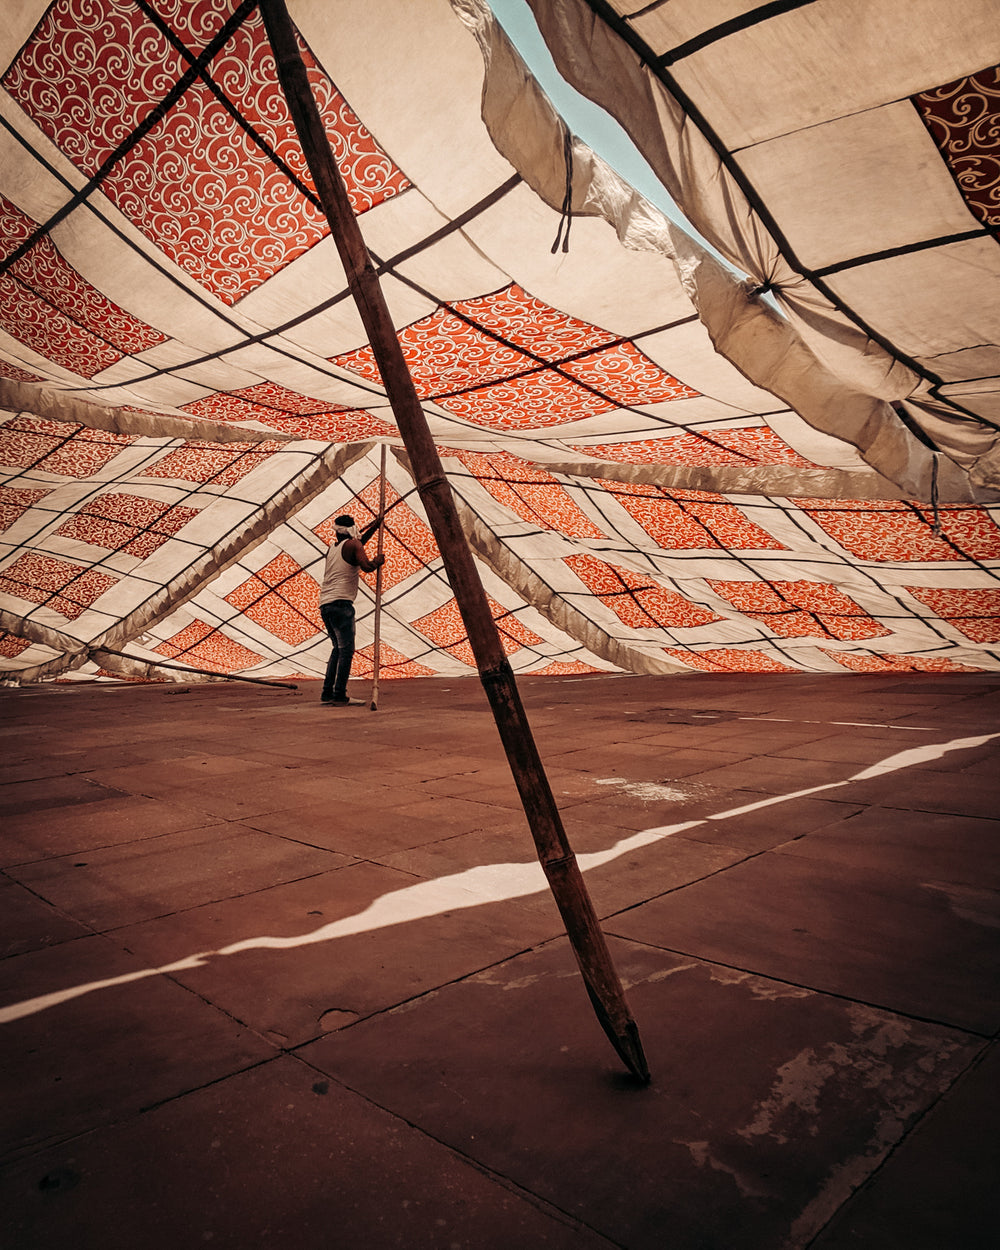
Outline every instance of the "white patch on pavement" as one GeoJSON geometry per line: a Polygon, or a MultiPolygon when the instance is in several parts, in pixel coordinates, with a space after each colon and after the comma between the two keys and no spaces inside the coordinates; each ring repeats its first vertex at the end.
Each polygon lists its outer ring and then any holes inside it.
{"type": "MultiPolygon", "coordinates": [[[[249,938],[215,950],[192,955],[172,963],[68,988],[0,1008],[0,1024],[12,1022],[91,992],[158,975],[196,968],[213,959],[255,949],[289,949],[367,932],[481,904],[505,901],[544,891],[547,882],[539,861],[481,865],[462,872],[421,882],[382,895],[357,914],[334,921],[312,931],[292,937],[261,936],[249,938]]],[[[718,821],[858,781],[870,779],[941,758],[950,751],[975,748],[1000,736],[990,734],[944,742],[900,752],[845,779],[766,799],[700,819],[643,830],[620,840],[605,851],[576,856],[581,872],[612,861],[639,848],[700,825],[707,820],[718,821]]]]}

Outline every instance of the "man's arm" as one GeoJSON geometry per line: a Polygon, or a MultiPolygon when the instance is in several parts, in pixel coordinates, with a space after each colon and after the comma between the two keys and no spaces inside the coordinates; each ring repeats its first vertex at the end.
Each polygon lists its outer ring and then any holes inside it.
{"type": "Polygon", "coordinates": [[[378,516],[367,526],[363,529],[360,535],[360,541],[363,545],[367,543],[377,531],[383,520],[383,516],[378,516]]]}
{"type": "Polygon", "coordinates": [[[385,555],[377,556],[373,560],[369,560],[366,553],[362,542],[358,539],[347,539],[344,545],[344,556],[347,561],[367,573],[377,570],[385,561],[385,555]]]}

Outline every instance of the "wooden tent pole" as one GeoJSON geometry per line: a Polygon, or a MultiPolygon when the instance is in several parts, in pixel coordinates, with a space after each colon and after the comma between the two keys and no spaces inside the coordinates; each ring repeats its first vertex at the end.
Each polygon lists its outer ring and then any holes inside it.
{"type": "MultiPolygon", "coordinates": [[[[381,562],[376,572],[373,656],[373,675],[372,692],[370,708],[373,712],[377,710],[380,664],[380,632],[382,607],[383,573],[381,562]]],[[[382,557],[384,546],[384,521],[386,494],[386,469],[387,447],[384,441],[381,445],[380,468],[380,479],[378,513],[380,520],[377,543],[377,556],[382,557]]]]}
{"type": "Polygon", "coordinates": [[[461,525],[444,469],[423,413],[378,280],[323,126],[284,0],[261,0],[260,8],[275,58],[277,72],[311,173],[408,454],[419,493],[453,590],[548,883],[558,907],[598,1019],[623,1062],[638,1079],[648,1083],[649,1075],[639,1036],[583,878],[565,833],[473,558],[461,525]]]}

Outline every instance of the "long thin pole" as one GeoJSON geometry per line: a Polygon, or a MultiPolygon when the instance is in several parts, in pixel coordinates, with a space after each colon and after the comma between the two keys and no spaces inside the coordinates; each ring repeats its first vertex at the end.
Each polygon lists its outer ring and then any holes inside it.
{"type": "Polygon", "coordinates": [[[235,681],[298,690],[297,683],[273,679],[256,678],[239,674],[221,673],[217,671],[185,665],[173,664],[162,660],[148,661],[102,645],[88,649],[88,657],[100,664],[100,656],[105,655],[119,657],[145,667],[148,674],[160,669],[190,673],[220,680],[235,681]]]}
{"type": "MultiPolygon", "coordinates": [[[[373,712],[377,710],[380,666],[380,633],[382,604],[383,572],[381,562],[376,572],[373,654],[373,675],[372,692],[370,708],[373,712]]],[[[384,517],[386,494],[386,463],[387,449],[384,441],[381,445],[379,498],[378,513],[381,522],[384,517]]],[[[382,557],[384,546],[384,523],[379,523],[376,555],[382,557]]]]}
{"type": "Polygon", "coordinates": [[[260,8],[275,57],[277,72],[311,173],[413,469],[415,481],[453,591],[549,886],[559,909],[598,1019],[622,1060],[636,1077],[648,1083],[649,1075],[639,1036],[588,892],[563,827],[477,569],[461,525],[448,482],[406,364],[394,326],[315,103],[284,0],[261,0],[260,8]]]}

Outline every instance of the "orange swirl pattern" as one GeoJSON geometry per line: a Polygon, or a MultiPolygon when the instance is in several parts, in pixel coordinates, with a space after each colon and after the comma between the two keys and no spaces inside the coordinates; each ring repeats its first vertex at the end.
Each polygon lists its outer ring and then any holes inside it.
{"type": "Polygon", "coordinates": [[[946,161],[970,210],[985,225],[1000,229],[1000,66],[993,66],[912,97],[913,102],[946,161]]]}
{"type": "MultiPolygon", "coordinates": [[[[140,352],[166,340],[166,336],[127,313],[81,277],[64,259],[48,237],[43,237],[12,266],[5,278],[16,280],[26,292],[50,304],[69,321],[77,324],[106,346],[112,363],[123,354],[140,352]]],[[[0,195],[0,259],[6,258],[33,233],[37,224],[0,195]]],[[[81,334],[81,353],[90,336],[81,334]]]]}
{"type": "Polygon", "coordinates": [[[70,620],[75,620],[100,597],[117,584],[119,579],[93,568],[30,551],[20,557],[0,573],[0,591],[31,603],[42,604],[70,620]]]}
{"type": "MultiPolygon", "coordinates": [[[[233,119],[201,79],[195,82],[161,122],[117,163],[101,189],[136,226],[200,284],[228,304],[234,303],[329,233],[324,217],[233,119]]],[[[128,0],[56,0],[2,81],[9,93],[54,143],[91,177],[172,88],[188,66],[167,38],[128,0]]],[[[208,67],[216,84],[245,116],[252,116],[261,136],[308,188],[312,185],[277,78],[260,16],[253,13],[208,67]]],[[[304,48],[311,83],[356,213],[364,212],[409,185],[304,48]]],[[[228,15],[214,0],[158,0],[157,12],[196,56],[212,39],[228,15]]]]}
{"type": "Polygon", "coordinates": [[[196,482],[224,488],[235,485],[247,475],[262,464],[280,448],[281,444],[248,444],[232,443],[223,445],[189,442],[165,455],[154,464],[142,470],[142,477],[196,482]]]}
{"type": "Polygon", "coordinates": [[[0,327],[29,348],[71,372],[88,379],[108,368],[122,358],[122,353],[97,337],[83,330],[78,324],[16,280],[9,273],[0,277],[0,327]]]}
{"type": "Polygon", "coordinates": [[[537,360],[553,363],[614,342],[617,337],[608,331],[553,308],[543,301],[532,296],[516,283],[511,283],[508,287],[491,295],[457,302],[452,306],[457,314],[498,335],[537,360]]]}
{"type": "Polygon", "coordinates": [[[35,382],[39,382],[44,380],[39,376],[5,361],[0,361],[0,377],[16,381],[35,382]]]}
{"type": "Polygon", "coordinates": [[[0,486],[0,532],[5,532],[26,512],[51,492],[45,489],[21,489],[4,486],[0,486]]]}
{"type": "MultiPolygon", "coordinates": [[[[698,393],[661,369],[631,343],[622,343],[607,331],[558,311],[513,284],[498,293],[444,307],[403,329],[398,335],[419,396],[436,402],[449,411],[473,423],[500,429],[524,429],[550,426],[598,414],[625,405],[639,405],[695,397],[698,393]]],[[[381,380],[370,346],[337,356],[331,362],[378,384],[381,380]]]]}
{"type": "Polygon", "coordinates": [[[831,501],[796,499],[795,503],[843,548],[859,558],[878,562],[901,561],[910,562],[980,560],[1000,559],[1000,530],[985,510],[958,506],[947,506],[939,509],[936,518],[932,509],[897,501],[831,501]],[[941,529],[940,537],[934,532],[935,518],[941,529]]]}
{"type": "Polygon", "coordinates": [[[578,661],[555,661],[541,668],[532,671],[533,675],[542,676],[574,676],[595,673],[602,671],[591,665],[578,661]]]}
{"type": "MultiPolygon", "coordinates": [[[[436,676],[435,670],[410,659],[383,641],[380,644],[379,664],[380,678],[387,679],[436,676]]],[[[356,651],[352,672],[353,676],[370,678],[374,672],[374,646],[370,645],[356,651]]]]}
{"type": "MultiPolygon", "coordinates": [[[[475,668],[476,662],[456,600],[452,598],[432,612],[413,622],[413,626],[434,642],[438,646],[471,668],[475,668]]],[[[488,601],[504,652],[509,657],[522,647],[542,644],[542,639],[524,625],[507,609],[488,595],[488,601]]]]}
{"type": "Polygon", "coordinates": [[[182,410],[201,419],[236,424],[254,422],[300,438],[337,442],[359,441],[366,438],[391,436],[395,431],[393,427],[363,409],[348,409],[320,400],[314,400],[273,384],[267,383],[233,392],[219,392],[182,406],[182,410]]]}
{"type": "Polygon", "coordinates": [[[215,672],[233,672],[249,668],[261,662],[264,657],[244,646],[202,620],[197,619],[167,640],[156,646],[155,652],[171,660],[180,660],[186,665],[215,672]]]}
{"type": "Polygon", "coordinates": [[[286,553],[282,553],[225,596],[225,600],[251,620],[290,646],[299,646],[324,630],[317,606],[320,586],[286,553]]]}
{"type": "Polygon", "coordinates": [[[600,485],[615,498],[662,549],[741,549],[782,550],[784,546],[765,530],[755,524],[736,506],[714,493],[683,490],[666,490],[657,486],[600,480],[600,485]]]}
{"type": "Polygon", "coordinates": [[[539,370],[532,373],[502,381],[492,386],[437,400],[441,406],[466,421],[498,430],[525,430],[559,425],[612,410],[616,405],[576,385],[554,370],[539,370]]]}
{"type": "Polygon", "coordinates": [[[632,342],[618,343],[579,359],[568,361],[561,366],[563,370],[586,386],[613,400],[613,407],[646,405],[667,401],[697,397],[699,393],[662,369],[647,357],[632,342]]]}
{"type": "Polygon", "coordinates": [[[631,571],[587,555],[576,555],[566,558],[564,562],[589,589],[629,627],[635,629],[692,627],[704,625],[723,618],[646,578],[631,571]]]}
{"type": "Polygon", "coordinates": [[[33,644],[28,640],[19,638],[9,633],[0,635],[0,656],[13,659],[19,655],[30,646],[33,644]]]}
{"type": "Polygon", "coordinates": [[[738,429],[710,429],[702,438],[694,433],[686,433],[668,438],[590,445],[571,444],[571,449],[589,458],[624,463],[676,464],[694,466],[737,465],[768,465],[775,464],[816,467],[796,452],[769,427],[749,428],[742,427],[738,429]]]}
{"type": "Polygon", "coordinates": [[[77,478],[86,478],[96,475],[127,446],[134,442],[130,436],[89,429],[34,417],[20,416],[0,427],[0,464],[21,468],[36,467],[48,473],[77,478]]]}
{"type": "MultiPolygon", "coordinates": [[[[554,364],[616,341],[612,334],[555,309],[513,284],[495,293],[445,306],[400,331],[398,336],[419,395],[423,398],[448,396],[538,369],[543,364],[554,364]]],[[[370,346],[340,355],[333,362],[379,384],[381,378],[370,346]]]]}
{"type": "Polygon", "coordinates": [[[982,643],[1000,643],[1000,590],[985,588],[931,588],[907,587],[908,592],[963,634],[974,641],[982,643]]]}
{"type": "Polygon", "coordinates": [[[200,509],[163,503],[155,500],[118,492],[109,492],[88,503],[55,531],[57,535],[142,559],[147,558],[200,513],[200,509]]]}
{"type": "Polygon", "coordinates": [[[664,648],[665,652],[674,659],[692,668],[708,672],[792,672],[797,670],[758,650],[744,650],[737,648],[715,648],[697,651],[678,648],[664,648]]]}
{"type": "MultiPolygon", "coordinates": [[[[437,546],[429,526],[403,501],[387,481],[386,486],[386,522],[383,528],[383,540],[386,562],[383,568],[383,590],[388,591],[440,558],[437,546]]],[[[379,501],[379,485],[376,479],[344,506],[337,508],[337,514],[345,512],[354,516],[360,531],[377,516],[379,501]]],[[[314,528],[313,532],[327,545],[335,541],[334,513],[314,528]]],[[[363,575],[371,580],[374,575],[363,575]]]]}
{"type": "MultiPolygon", "coordinates": [[[[405,328],[397,334],[419,397],[426,398],[459,392],[535,368],[535,362],[522,352],[497,342],[443,308],[439,308],[433,314],[405,328]]],[[[334,358],[333,363],[358,374],[367,380],[380,385],[381,378],[371,347],[366,347],[334,358]]]]}
{"type": "Polygon", "coordinates": [[[578,506],[563,487],[547,472],[508,453],[485,454],[459,451],[457,457],[495,499],[524,520],[543,529],[554,530],[575,538],[601,538],[607,536],[578,506]]]}
{"type": "Polygon", "coordinates": [[[744,615],[765,625],[780,637],[803,637],[814,636],[850,640],[857,640],[888,635],[891,631],[876,621],[852,599],[832,585],[805,581],[750,582],[707,579],[710,586],[744,615]]]}
{"type": "Polygon", "coordinates": [[[894,655],[874,652],[862,654],[835,652],[820,648],[825,653],[842,666],[856,672],[866,673],[889,672],[924,672],[941,673],[982,671],[974,667],[955,662],[944,657],[932,656],[894,655]]]}

